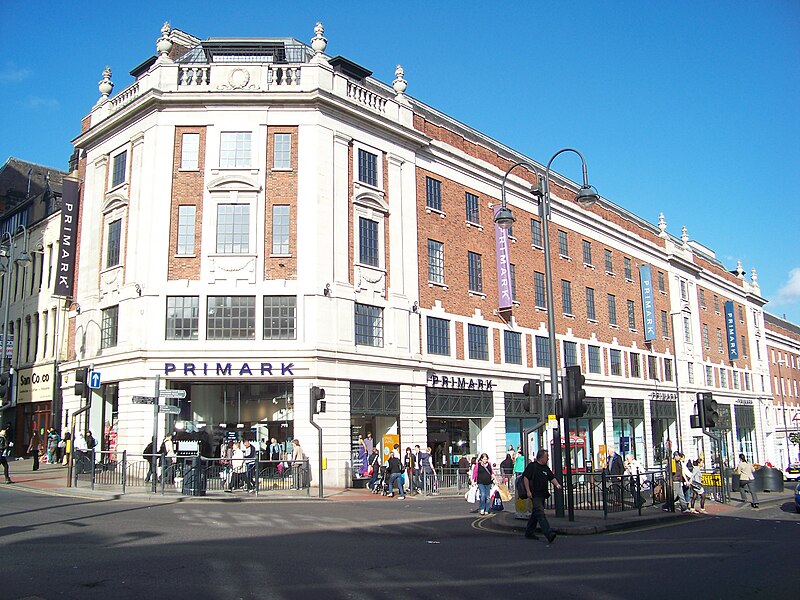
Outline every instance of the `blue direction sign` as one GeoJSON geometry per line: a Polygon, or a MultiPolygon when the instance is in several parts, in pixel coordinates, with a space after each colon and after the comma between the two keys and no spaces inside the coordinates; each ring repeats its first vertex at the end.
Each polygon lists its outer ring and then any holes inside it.
{"type": "Polygon", "coordinates": [[[99,389],[101,385],[101,371],[91,371],[89,377],[89,388],[95,389],[99,389]]]}

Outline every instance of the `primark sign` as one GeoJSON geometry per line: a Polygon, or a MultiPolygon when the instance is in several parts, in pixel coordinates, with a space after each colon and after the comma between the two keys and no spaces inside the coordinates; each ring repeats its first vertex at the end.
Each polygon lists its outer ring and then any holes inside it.
{"type": "Polygon", "coordinates": [[[292,362],[243,361],[245,362],[164,362],[162,371],[163,375],[169,377],[202,378],[230,378],[285,377],[295,376],[295,371],[305,371],[307,368],[300,368],[292,362]]]}

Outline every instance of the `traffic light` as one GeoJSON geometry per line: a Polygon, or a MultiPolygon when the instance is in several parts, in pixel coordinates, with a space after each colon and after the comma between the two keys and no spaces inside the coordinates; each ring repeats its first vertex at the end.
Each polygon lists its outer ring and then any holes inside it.
{"type": "Polygon", "coordinates": [[[526,398],[524,401],[524,411],[530,413],[534,413],[535,401],[541,397],[541,382],[538,380],[530,380],[523,385],[523,393],[526,398]]]}
{"type": "Polygon", "coordinates": [[[718,425],[720,418],[719,412],[717,410],[718,406],[717,402],[713,399],[713,394],[710,392],[701,392],[697,394],[698,406],[698,415],[700,418],[700,423],[703,428],[714,428],[718,425]]]}
{"type": "Polygon", "coordinates": [[[88,380],[88,374],[89,370],[86,366],[82,368],[78,368],[75,373],[74,395],[81,397],[88,397],[89,393],[88,380]]]}
{"type": "Polygon", "coordinates": [[[326,395],[325,389],[317,386],[312,386],[310,390],[311,414],[324,413],[326,412],[326,402],[324,399],[326,395]]]}
{"type": "Polygon", "coordinates": [[[8,373],[2,373],[0,376],[0,400],[5,400],[9,395],[9,385],[10,379],[8,373]]]}
{"type": "Polygon", "coordinates": [[[585,383],[585,378],[582,373],[581,366],[566,366],[566,372],[564,396],[564,418],[580,418],[586,414],[588,407],[585,401],[586,396],[586,392],[583,387],[585,383]]]}

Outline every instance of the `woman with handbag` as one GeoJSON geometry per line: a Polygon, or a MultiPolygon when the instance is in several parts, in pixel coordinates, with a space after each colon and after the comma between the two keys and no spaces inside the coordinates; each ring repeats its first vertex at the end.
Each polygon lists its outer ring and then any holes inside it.
{"type": "Polygon", "coordinates": [[[477,484],[480,495],[479,513],[482,515],[490,514],[491,504],[490,497],[490,493],[493,483],[493,473],[491,464],[489,462],[488,454],[482,453],[479,458],[474,473],[474,480],[477,484]]]}
{"type": "Polygon", "coordinates": [[[704,464],[704,459],[701,457],[694,461],[694,467],[690,481],[691,495],[691,502],[689,512],[695,514],[699,513],[708,514],[704,507],[705,503],[705,491],[702,485],[702,468],[704,464]],[[699,511],[694,508],[696,500],[699,496],[700,500],[700,506],[699,511]]]}

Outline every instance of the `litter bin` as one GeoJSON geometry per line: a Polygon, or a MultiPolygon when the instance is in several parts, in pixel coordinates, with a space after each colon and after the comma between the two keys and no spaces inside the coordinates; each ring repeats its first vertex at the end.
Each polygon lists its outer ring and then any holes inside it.
{"type": "Polygon", "coordinates": [[[197,456],[186,460],[184,464],[182,494],[190,496],[205,496],[207,487],[207,476],[205,467],[203,466],[201,457],[197,456]]]}
{"type": "Polygon", "coordinates": [[[783,491],[784,487],[783,476],[781,470],[769,467],[763,467],[758,469],[754,473],[755,479],[754,484],[757,492],[766,492],[783,491]]]}

